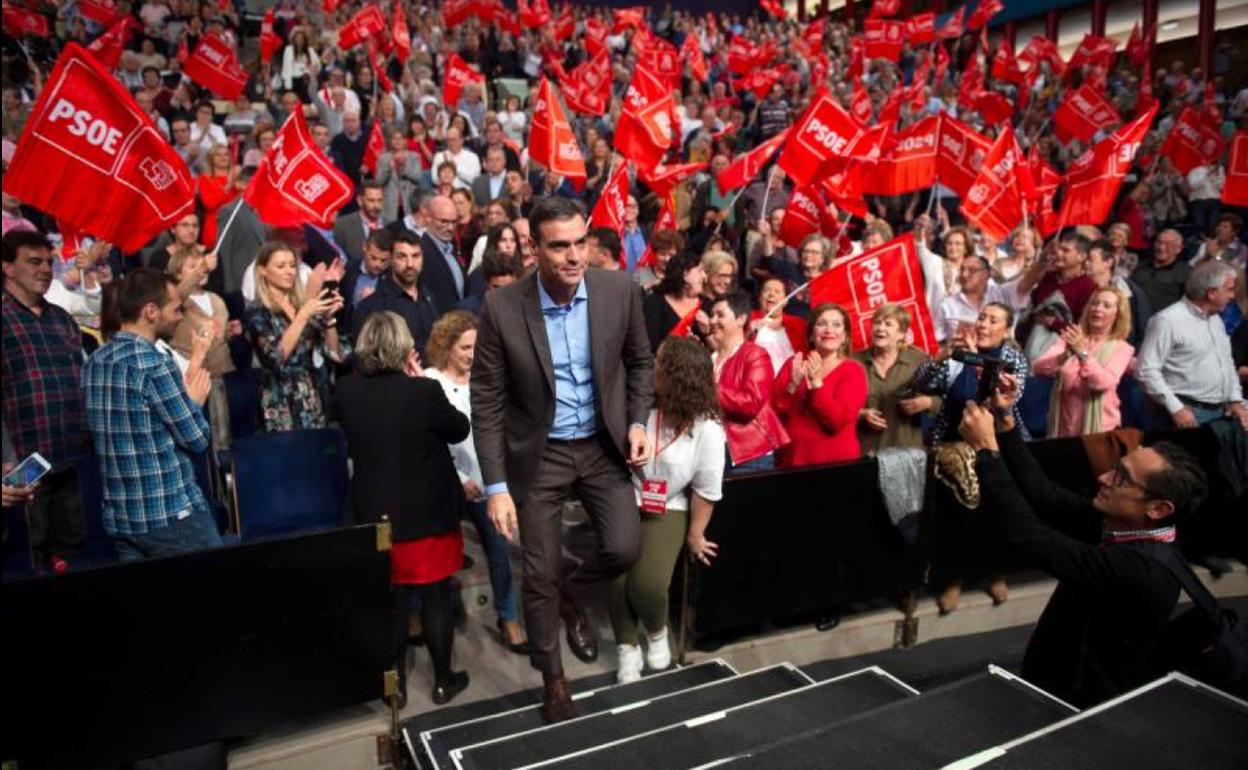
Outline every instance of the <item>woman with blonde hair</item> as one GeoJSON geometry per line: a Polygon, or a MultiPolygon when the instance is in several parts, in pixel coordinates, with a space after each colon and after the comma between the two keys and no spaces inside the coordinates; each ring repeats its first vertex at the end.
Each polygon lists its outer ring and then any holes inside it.
{"type": "Polygon", "coordinates": [[[959,272],[963,258],[974,253],[974,240],[970,229],[964,226],[957,226],[949,229],[943,238],[944,277],[946,294],[956,294],[960,289],[959,272]]]}
{"type": "Polygon", "coordinates": [[[183,315],[170,342],[171,348],[194,365],[198,364],[207,371],[211,379],[208,406],[214,450],[228,449],[230,441],[229,409],[222,377],[235,369],[226,343],[230,325],[227,307],[220,296],[204,288],[209,276],[202,249],[197,246],[175,250],[171,255],[166,270],[167,274],[179,282],[179,290],[184,291],[183,315]]]}
{"type": "Polygon", "coordinates": [[[1036,375],[1056,377],[1048,413],[1048,437],[1068,437],[1108,431],[1120,427],[1121,415],[1117,388],[1136,351],[1126,340],[1131,328],[1130,298],[1118,288],[1106,287],[1096,290],[1087,303],[1079,323],[1066,326],[1049,349],[1035,360],[1033,368],[1036,375]]]}
{"type": "Polygon", "coordinates": [[[255,261],[256,298],[247,304],[244,313],[244,327],[261,365],[261,402],[264,430],[277,431],[325,427],[327,423],[324,406],[316,381],[314,355],[318,352],[334,361],[343,361],[350,352],[350,343],[341,337],[336,327],[335,315],[344,304],[338,291],[322,288],[327,273],[323,263],[312,270],[305,289],[299,278],[299,259],[291,247],[281,242],[268,242],[260,248],[255,261]]]}
{"type": "Polygon", "coordinates": [[[942,403],[940,396],[919,394],[912,391],[910,385],[914,375],[928,357],[922,350],[905,342],[911,321],[910,313],[900,304],[890,303],[879,306],[873,315],[870,347],[853,355],[864,367],[867,373],[868,393],[866,404],[859,414],[858,436],[864,454],[874,455],[882,448],[923,448],[923,438],[920,420],[923,413],[938,413],[942,403]]]}
{"type": "MultiPolygon", "coordinates": [[[[798,263],[794,264],[773,257],[767,261],[773,274],[786,280],[791,291],[804,287],[828,269],[831,259],[831,243],[820,234],[814,233],[803,239],[798,250],[798,263]]],[[[810,315],[810,298],[808,288],[803,288],[788,303],[785,311],[804,319],[810,315]]]]}
{"type": "Polygon", "coordinates": [[[202,172],[196,178],[197,192],[203,211],[200,232],[200,242],[210,248],[216,246],[217,228],[217,212],[239,194],[236,184],[238,169],[232,158],[229,147],[223,144],[213,144],[206,154],[202,172]]]}
{"type": "MultiPolygon", "coordinates": [[[[484,483],[471,431],[466,438],[449,447],[467,502],[467,512],[477,530],[486,553],[501,643],[517,654],[529,654],[529,649],[519,623],[517,588],[513,580],[507,541],[497,530],[486,513],[484,483]]],[[[433,325],[426,347],[427,366],[423,375],[440,384],[449,402],[466,417],[471,418],[470,375],[475,352],[477,325],[476,317],[464,310],[454,310],[445,314],[433,325]]]]}
{"type": "Polygon", "coordinates": [[[738,264],[736,258],[728,252],[719,250],[709,250],[702,255],[702,266],[706,276],[706,283],[704,290],[707,297],[713,299],[725,296],[735,291],[738,277],[738,264]]]}
{"type": "Polygon", "coordinates": [[[460,524],[465,508],[465,496],[447,446],[467,439],[470,428],[469,419],[453,407],[437,382],[421,376],[413,339],[405,321],[391,310],[370,314],[359,333],[356,356],[360,373],[342,379],[335,394],[336,412],[345,434],[353,469],[351,484],[352,515],[357,523],[374,523],[389,518],[393,539],[390,558],[394,605],[393,648],[400,679],[398,698],[400,708],[406,701],[406,668],[409,614],[418,602],[423,635],[433,665],[435,685],[430,696],[435,703],[444,704],[469,685],[468,673],[451,669],[454,621],[450,578],[463,565],[463,538],[460,524]]]}

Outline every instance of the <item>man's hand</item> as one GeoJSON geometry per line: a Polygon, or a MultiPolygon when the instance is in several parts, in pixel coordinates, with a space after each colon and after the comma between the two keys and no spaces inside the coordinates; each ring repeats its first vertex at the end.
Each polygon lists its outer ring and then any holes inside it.
{"type": "Polygon", "coordinates": [[[1248,431],[1248,410],[1242,402],[1235,402],[1228,407],[1227,411],[1227,415],[1238,420],[1243,430],[1248,431]]]}
{"type": "MultiPolygon", "coordinates": [[[[2,486],[2,504],[4,508],[27,504],[33,500],[34,494],[38,487],[38,481],[34,484],[27,486],[10,486],[6,484],[2,486]]],[[[15,467],[15,463],[5,463],[0,470],[5,476],[15,467]]]]}
{"type": "Polygon", "coordinates": [[[1198,426],[1198,422],[1192,409],[1185,406],[1170,415],[1177,428],[1194,428],[1198,426]]]}
{"type": "Polygon", "coordinates": [[[648,435],[644,427],[636,425],[629,429],[628,437],[629,445],[629,464],[633,466],[641,466],[648,461],[650,454],[648,435]]]}
{"type": "Polygon", "coordinates": [[[472,479],[467,479],[462,483],[466,498],[471,502],[475,502],[481,500],[484,495],[483,491],[479,485],[472,479]]]}
{"type": "Polygon", "coordinates": [[[958,430],[966,443],[976,450],[986,449],[994,451],[998,450],[995,431],[995,421],[992,412],[988,409],[980,406],[973,401],[968,401],[964,407],[963,416],[958,430]]]}
{"type": "Polygon", "coordinates": [[[207,401],[211,388],[211,378],[206,369],[200,368],[188,369],[184,379],[187,393],[192,400],[202,407],[207,401]]]}
{"type": "Polygon", "coordinates": [[[514,542],[514,535],[518,528],[515,504],[509,492],[498,492],[489,496],[487,500],[487,514],[497,531],[509,542],[514,542]]]}

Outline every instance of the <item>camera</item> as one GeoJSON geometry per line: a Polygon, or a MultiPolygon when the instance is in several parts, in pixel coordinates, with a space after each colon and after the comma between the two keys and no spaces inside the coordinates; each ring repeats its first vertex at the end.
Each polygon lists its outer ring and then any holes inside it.
{"type": "Polygon", "coordinates": [[[981,369],[978,380],[975,401],[980,404],[985,404],[989,402],[998,385],[1001,372],[1013,374],[1017,371],[1012,363],[1004,361],[998,357],[986,355],[965,350],[959,349],[953,351],[952,358],[965,365],[977,367],[981,369]]]}

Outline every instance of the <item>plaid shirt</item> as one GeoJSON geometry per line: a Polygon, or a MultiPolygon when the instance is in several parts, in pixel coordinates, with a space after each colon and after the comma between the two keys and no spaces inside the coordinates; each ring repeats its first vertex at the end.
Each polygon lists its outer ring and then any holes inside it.
{"type": "Polygon", "coordinates": [[[202,410],[186,393],[181,373],[172,358],[160,352],[152,342],[132,333],[120,332],[88,360],[82,373],[87,416],[99,460],[104,489],[103,519],[106,532],[115,536],[140,535],[173,523],[182,513],[211,511],[197,482],[190,455],[208,450],[210,429],[202,410]]]}
{"type": "Polygon", "coordinates": [[[82,361],[81,332],[72,317],[60,307],[43,302],[41,313],[37,315],[5,290],[0,301],[3,318],[2,342],[3,346],[2,396],[4,424],[8,429],[16,456],[22,458],[35,451],[39,452],[56,468],[64,467],[87,451],[87,433],[84,421],[80,383],[82,361]]]}

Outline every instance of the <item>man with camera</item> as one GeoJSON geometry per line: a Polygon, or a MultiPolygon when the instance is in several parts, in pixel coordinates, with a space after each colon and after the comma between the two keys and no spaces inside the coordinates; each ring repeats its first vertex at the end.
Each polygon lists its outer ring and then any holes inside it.
{"type": "Polygon", "coordinates": [[[1024,444],[1012,412],[1019,390],[1018,377],[1003,372],[994,394],[985,403],[967,402],[959,428],[963,439],[975,450],[982,508],[1001,522],[1004,539],[1017,555],[1060,580],[1034,631],[1025,653],[1022,675],[1035,685],[1082,708],[1098,703],[1146,682],[1155,675],[1149,657],[1178,601],[1179,580],[1155,555],[1158,549],[1175,549],[1175,525],[1195,510],[1207,491],[1206,477],[1192,454],[1167,441],[1135,449],[1097,479],[1098,489],[1092,500],[1051,483],[1024,444]]]}

